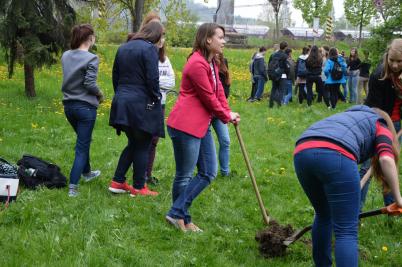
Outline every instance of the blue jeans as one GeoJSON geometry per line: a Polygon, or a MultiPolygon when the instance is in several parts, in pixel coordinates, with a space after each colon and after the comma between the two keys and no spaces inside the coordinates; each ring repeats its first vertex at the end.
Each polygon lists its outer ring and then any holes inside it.
{"type": "Polygon", "coordinates": [[[357,71],[353,71],[349,72],[351,73],[348,80],[348,85],[350,97],[349,99],[351,103],[357,104],[357,89],[359,78],[359,72],[358,70],[357,71]]]}
{"type": "Polygon", "coordinates": [[[292,98],[292,89],[293,83],[292,85],[292,80],[285,79],[287,80],[284,83],[286,95],[284,97],[283,102],[286,106],[292,98]]]}
{"type": "Polygon", "coordinates": [[[216,133],[219,144],[219,159],[220,171],[222,176],[226,176],[229,175],[230,171],[229,165],[230,157],[230,139],[228,125],[223,123],[222,121],[215,117],[212,121],[212,125],[216,133]]]}
{"type": "Polygon", "coordinates": [[[168,214],[168,216],[175,218],[183,219],[186,224],[191,222],[191,217],[188,210],[195,198],[210,184],[217,174],[217,165],[215,145],[210,128],[203,138],[198,138],[175,129],[167,127],[168,132],[173,144],[176,167],[176,173],[173,185],[172,195],[173,199],[173,204],[168,214]],[[193,178],[193,173],[196,166],[198,170],[197,174],[193,178]]]}
{"type": "Polygon", "coordinates": [[[294,155],[294,165],[298,179],[311,203],[315,211],[315,216],[312,231],[313,253],[313,258],[316,266],[332,266],[332,260],[331,251],[332,247],[331,240],[333,231],[335,235],[335,254],[336,262],[338,267],[358,267],[358,224],[360,192],[360,186],[358,168],[357,163],[334,150],[317,148],[304,150],[294,155]]]}
{"type": "Polygon", "coordinates": [[[348,85],[348,80],[349,76],[345,75],[345,83],[343,83],[341,84],[343,88],[343,95],[345,99],[345,101],[347,100],[348,92],[347,83],[348,85]]]}
{"type": "Polygon", "coordinates": [[[64,111],[67,119],[73,128],[77,136],[75,150],[75,157],[72,168],[70,172],[70,184],[77,185],[82,174],[84,173],[88,173],[91,171],[90,162],[90,154],[89,156],[92,134],[96,119],[97,112],[97,108],[83,101],[65,101],[64,104],[64,111]]]}
{"type": "Polygon", "coordinates": [[[259,76],[255,76],[255,78],[257,85],[257,90],[254,98],[256,99],[260,99],[262,96],[264,91],[264,87],[266,82],[264,78],[265,77],[259,76]]]}

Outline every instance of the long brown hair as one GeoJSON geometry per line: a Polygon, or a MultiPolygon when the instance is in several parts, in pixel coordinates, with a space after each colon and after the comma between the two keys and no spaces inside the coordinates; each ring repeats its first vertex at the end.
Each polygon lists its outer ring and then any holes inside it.
{"type": "Polygon", "coordinates": [[[159,48],[158,54],[159,56],[159,61],[163,63],[165,62],[166,58],[166,42],[164,42],[163,46],[159,48]]]}
{"type": "Polygon", "coordinates": [[[94,35],[94,32],[93,27],[89,24],[79,24],[81,25],[76,25],[72,28],[71,33],[70,49],[76,49],[80,47],[82,43],[83,43],[89,40],[90,36],[94,35]]]}
{"type": "Polygon", "coordinates": [[[354,47],[353,47],[350,52],[349,59],[350,61],[355,60],[357,60],[359,58],[358,53],[358,49],[354,47]],[[355,51],[354,55],[352,56],[351,52],[354,51],[355,51]]]}
{"type": "Polygon", "coordinates": [[[314,68],[322,67],[322,56],[320,52],[319,51],[318,47],[315,45],[313,45],[309,53],[309,55],[306,60],[306,63],[310,66],[314,68]]]}
{"type": "Polygon", "coordinates": [[[151,21],[142,27],[139,32],[135,33],[133,37],[129,40],[143,39],[155,44],[159,42],[163,34],[164,29],[162,24],[160,22],[156,21],[151,21]]]}
{"type": "Polygon", "coordinates": [[[384,68],[383,77],[379,80],[383,80],[391,78],[392,71],[390,69],[388,63],[388,55],[390,50],[394,50],[402,54],[402,39],[400,38],[398,39],[394,39],[388,47],[384,56],[383,64],[384,66],[384,68]]]}
{"type": "Polygon", "coordinates": [[[207,61],[210,52],[208,48],[208,46],[207,39],[212,37],[215,33],[216,29],[221,29],[225,35],[225,29],[221,26],[215,23],[203,23],[198,29],[196,35],[195,41],[194,42],[192,51],[189,57],[196,51],[200,51],[203,56],[207,61]]]}
{"type": "MultiPolygon", "coordinates": [[[[376,108],[372,108],[373,110],[385,120],[388,128],[391,132],[393,136],[392,144],[392,148],[397,172],[399,175],[399,170],[398,166],[400,150],[400,146],[395,128],[392,121],[390,117],[387,113],[380,109],[376,108]]],[[[389,185],[385,182],[384,177],[384,175],[379,162],[379,157],[380,156],[376,155],[372,158],[371,164],[373,171],[373,173],[377,180],[383,185],[384,193],[386,193],[390,191],[389,185]]]]}
{"type": "Polygon", "coordinates": [[[159,15],[156,11],[150,11],[150,13],[149,11],[145,17],[144,17],[142,22],[140,26],[140,29],[144,27],[147,24],[152,21],[162,22],[161,21],[161,19],[159,15]]]}
{"type": "Polygon", "coordinates": [[[219,68],[219,73],[222,73],[225,78],[224,77],[224,81],[225,85],[229,85],[231,84],[231,80],[229,72],[228,67],[226,64],[225,59],[223,53],[216,54],[215,61],[219,68]]]}

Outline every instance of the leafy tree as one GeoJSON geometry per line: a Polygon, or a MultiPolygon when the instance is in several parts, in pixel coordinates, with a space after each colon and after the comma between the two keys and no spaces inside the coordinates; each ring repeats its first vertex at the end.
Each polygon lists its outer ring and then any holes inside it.
{"type": "Polygon", "coordinates": [[[320,25],[323,25],[326,20],[326,18],[331,11],[333,5],[333,1],[331,0],[295,0],[294,3],[294,7],[302,11],[303,19],[311,26],[313,25],[313,21],[315,17],[319,17],[320,25]]]}
{"type": "Polygon", "coordinates": [[[0,45],[4,48],[6,60],[8,64],[9,78],[12,77],[15,65],[18,60],[24,64],[25,85],[25,92],[28,97],[32,97],[36,96],[34,79],[34,70],[43,66],[52,64],[57,62],[56,55],[61,51],[66,48],[68,43],[70,30],[75,20],[75,13],[68,0],[0,0],[0,40],[0,45]]]}
{"type": "Polygon", "coordinates": [[[281,6],[283,2],[283,0],[268,0],[268,1],[271,5],[273,9],[275,17],[275,39],[278,39],[279,37],[279,13],[281,6]]]}
{"type": "Polygon", "coordinates": [[[195,35],[196,29],[196,23],[197,17],[188,10],[186,5],[184,1],[178,0],[170,0],[165,8],[161,10],[166,18],[167,42],[172,46],[191,47],[195,35]]]}
{"type": "Polygon", "coordinates": [[[132,32],[136,32],[139,30],[142,20],[143,14],[147,12],[158,4],[158,1],[146,0],[112,0],[116,3],[120,4],[123,9],[128,10],[131,16],[132,30],[132,32]]]}
{"type": "Polygon", "coordinates": [[[363,27],[369,24],[376,12],[374,5],[372,0],[345,0],[344,5],[345,16],[350,23],[354,26],[359,26],[359,47],[361,43],[361,35],[363,27]]]}
{"type": "Polygon", "coordinates": [[[378,15],[382,18],[384,22],[386,22],[390,19],[395,17],[402,12],[401,0],[383,0],[381,1],[376,1],[374,2],[378,2],[377,9],[378,15]]]}

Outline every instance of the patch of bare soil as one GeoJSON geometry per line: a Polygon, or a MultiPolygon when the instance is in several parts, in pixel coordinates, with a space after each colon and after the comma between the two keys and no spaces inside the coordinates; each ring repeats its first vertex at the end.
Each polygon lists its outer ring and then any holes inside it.
{"type": "Polygon", "coordinates": [[[255,238],[258,243],[259,241],[259,250],[262,256],[267,258],[274,257],[279,257],[284,255],[287,247],[283,245],[283,241],[294,233],[293,227],[291,225],[281,226],[277,221],[271,220],[268,227],[258,232],[257,233],[255,238]]]}

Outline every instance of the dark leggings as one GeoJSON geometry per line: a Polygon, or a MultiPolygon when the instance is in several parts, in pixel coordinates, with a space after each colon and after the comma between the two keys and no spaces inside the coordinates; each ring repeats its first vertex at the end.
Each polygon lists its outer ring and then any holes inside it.
{"type": "Polygon", "coordinates": [[[327,86],[330,96],[330,103],[332,108],[336,108],[336,105],[338,100],[340,84],[338,83],[334,83],[336,84],[327,84],[327,86]]]}
{"type": "MultiPolygon", "coordinates": [[[[146,172],[146,177],[151,177],[152,175],[153,166],[155,158],[156,153],[156,149],[159,139],[159,137],[157,136],[153,136],[152,139],[149,151],[149,155],[147,167],[146,172]]],[[[162,104],[162,115],[164,118],[165,114],[165,106],[166,105],[162,104]]]]}
{"type": "Polygon", "coordinates": [[[137,189],[143,189],[145,182],[145,173],[148,161],[149,151],[152,139],[152,135],[151,134],[138,129],[133,129],[128,127],[123,129],[127,137],[128,141],[128,145],[125,147],[120,156],[113,180],[117,182],[121,183],[125,182],[126,178],[125,176],[132,163],[134,170],[134,181],[133,186],[137,189]]]}

